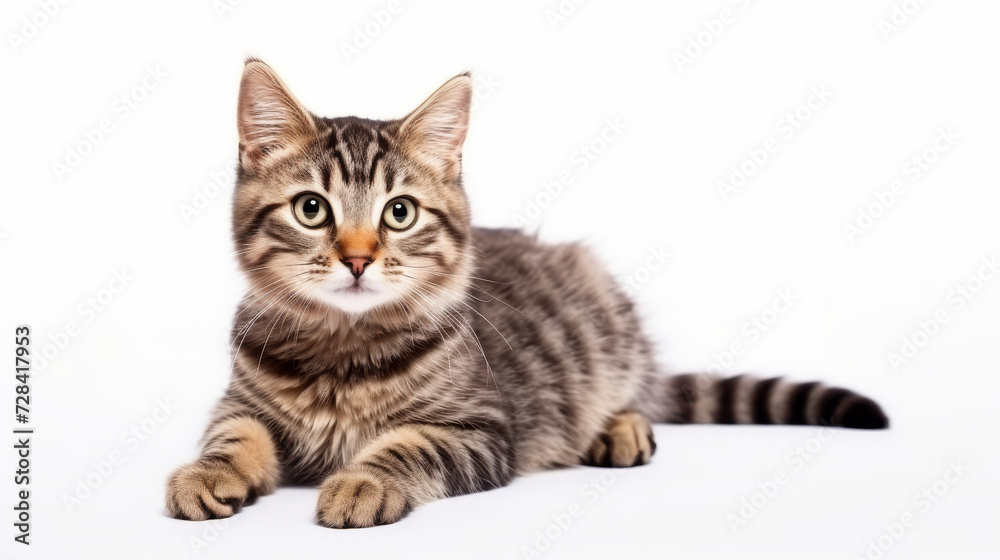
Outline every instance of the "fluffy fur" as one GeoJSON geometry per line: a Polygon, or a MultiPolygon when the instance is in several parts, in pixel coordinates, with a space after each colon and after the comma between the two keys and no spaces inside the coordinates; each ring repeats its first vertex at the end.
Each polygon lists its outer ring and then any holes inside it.
{"type": "Polygon", "coordinates": [[[231,382],[206,433],[200,457],[175,471],[167,483],[167,508],[173,517],[197,520],[232,515],[258,495],[268,493],[283,479],[319,485],[317,522],[328,527],[362,527],[395,522],[419,504],[444,497],[505,486],[518,474],[548,467],[577,464],[623,467],[645,464],[656,450],[650,422],[781,423],[883,428],[887,418],[873,401],[843,389],[746,377],[724,378],[661,375],[629,300],[592,256],[579,245],[547,245],[516,231],[473,228],[461,178],[461,151],[468,125],[472,83],[467,73],[454,77],[405,118],[392,121],[319,117],[306,111],[268,65],[251,58],[245,66],[239,102],[240,167],[234,200],[233,231],[239,262],[251,285],[233,323],[234,367],[231,382]],[[406,229],[390,227],[393,216],[411,217],[400,197],[412,203],[415,220],[406,229]],[[312,213],[302,214],[295,206],[304,194],[312,213]]]}

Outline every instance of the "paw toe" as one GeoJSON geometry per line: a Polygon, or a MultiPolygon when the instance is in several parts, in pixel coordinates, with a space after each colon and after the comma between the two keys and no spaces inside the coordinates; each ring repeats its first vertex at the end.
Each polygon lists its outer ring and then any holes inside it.
{"type": "Polygon", "coordinates": [[[334,473],[322,486],[317,507],[317,522],[325,527],[336,528],[347,528],[368,527],[395,522],[402,518],[409,510],[409,505],[402,493],[397,490],[393,484],[369,473],[357,472],[334,473]]]}
{"type": "Polygon", "coordinates": [[[180,519],[201,521],[201,520],[230,517],[241,509],[249,493],[249,487],[239,474],[231,469],[217,465],[204,465],[196,463],[179,468],[168,480],[166,505],[171,516],[180,519]]]}
{"type": "Polygon", "coordinates": [[[605,431],[596,438],[588,452],[586,462],[594,466],[611,467],[626,467],[642,465],[648,462],[655,451],[656,447],[651,426],[644,417],[636,413],[623,413],[614,416],[609,420],[605,431]]]}

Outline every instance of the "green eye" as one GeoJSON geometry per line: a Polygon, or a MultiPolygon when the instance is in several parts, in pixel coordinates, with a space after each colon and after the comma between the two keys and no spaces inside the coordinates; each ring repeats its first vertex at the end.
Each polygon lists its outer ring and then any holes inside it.
{"type": "Polygon", "coordinates": [[[383,222],[390,228],[397,230],[404,230],[412,226],[416,219],[417,215],[417,208],[413,201],[407,198],[396,198],[388,203],[383,212],[383,222]]]}
{"type": "Polygon", "coordinates": [[[322,198],[316,195],[308,194],[304,194],[295,199],[293,203],[293,211],[297,220],[305,226],[311,228],[321,227],[327,223],[331,214],[327,202],[322,198]]]}

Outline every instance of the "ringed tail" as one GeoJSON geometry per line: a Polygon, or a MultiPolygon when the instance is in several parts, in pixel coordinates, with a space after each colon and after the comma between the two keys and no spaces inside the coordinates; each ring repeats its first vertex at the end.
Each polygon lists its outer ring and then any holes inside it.
{"type": "Polygon", "coordinates": [[[791,382],[778,377],[762,379],[746,375],[724,378],[693,374],[685,374],[665,378],[665,387],[661,386],[660,399],[665,389],[667,406],[658,406],[654,421],[668,423],[812,425],[818,425],[862,429],[886,429],[889,425],[888,417],[874,400],[847,389],[828,386],[819,382],[791,382]]]}

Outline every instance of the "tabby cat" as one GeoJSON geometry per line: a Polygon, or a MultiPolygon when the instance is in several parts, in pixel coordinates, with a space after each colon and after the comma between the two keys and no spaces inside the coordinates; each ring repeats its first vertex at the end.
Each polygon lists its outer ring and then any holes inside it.
{"type": "Polygon", "coordinates": [[[625,467],[647,464],[656,448],[650,423],[822,424],[856,428],[883,429],[889,424],[878,404],[849,390],[743,376],[725,379],[662,375],[630,302],[596,259],[578,245],[547,245],[516,231],[473,228],[461,177],[461,155],[469,121],[473,82],[467,73],[453,77],[404,119],[321,118],[306,110],[267,64],[249,58],[241,80],[238,107],[239,163],[232,226],[239,264],[251,284],[233,323],[233,376],[204,437],[200,457],[170,475],[165,502],[171,516],[194,520],[228,517],[284,480],[319,485],[317,521],[327,527],[365,527],[396,522],[418,505],[440,498],[501,487],[521,473],[562,465],[625,467]]]}

